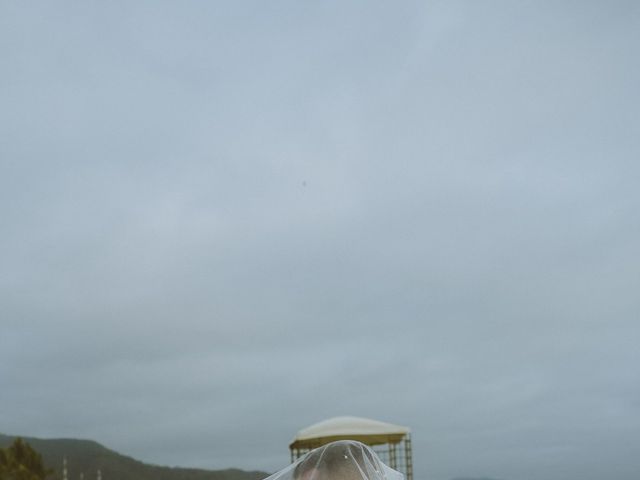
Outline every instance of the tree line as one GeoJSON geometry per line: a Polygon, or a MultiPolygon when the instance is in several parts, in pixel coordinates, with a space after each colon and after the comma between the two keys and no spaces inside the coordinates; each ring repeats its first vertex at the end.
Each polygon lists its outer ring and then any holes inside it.
{"type": "Polygon", "coordinates": [[[0,448],[0,480],[45,480],[54,471],[45,467],[41,455],[36,451],[26,442],[20,438],[16,438],[12,444],[6,448],[0,448]]]}

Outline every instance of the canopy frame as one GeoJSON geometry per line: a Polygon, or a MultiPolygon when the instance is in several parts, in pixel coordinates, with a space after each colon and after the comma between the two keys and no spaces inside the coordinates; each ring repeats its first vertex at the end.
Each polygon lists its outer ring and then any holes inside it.
{"type": "Polygon", "coordinates": [[[385,464],[392,468],[401,472],[405,475],[406,480],[413,480],[413,464],[410,428],[357,417],[336,417],[313,425],[300,431],[289,445],[292,463],[310,451],[331,442],[341,440],[355,440],[371,447],[385,464]]]}

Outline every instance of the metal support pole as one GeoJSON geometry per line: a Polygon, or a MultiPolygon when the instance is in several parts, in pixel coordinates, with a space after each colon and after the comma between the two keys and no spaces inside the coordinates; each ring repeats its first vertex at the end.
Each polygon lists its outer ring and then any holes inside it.
{"type": "Polygon", "coordinates": [[[405,457],[406,469],[406,480],[413,480],[413,472],[412,455],[412,451],[411,438],[409,434],[406,434],[404,442],[405,457]]]}

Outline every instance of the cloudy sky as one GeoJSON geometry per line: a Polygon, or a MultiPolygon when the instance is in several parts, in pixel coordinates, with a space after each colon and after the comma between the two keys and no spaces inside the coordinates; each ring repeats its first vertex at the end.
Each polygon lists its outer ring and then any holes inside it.
{"type": "Polygon", "coordinates": [[[371,1],[206,2],[202,1],[0,2],[0,432],[33,436],[90,438],[141,460],[169,465],[276,470],[288,464],[288,443],[298,429],[335,415],[358,415],[412,427],[417,480],[446,480],[458,476],[491,476],[508,480],[637,480],[640,470],[640,294],[640,4],[636,2],[381,2],[371,1]]]}

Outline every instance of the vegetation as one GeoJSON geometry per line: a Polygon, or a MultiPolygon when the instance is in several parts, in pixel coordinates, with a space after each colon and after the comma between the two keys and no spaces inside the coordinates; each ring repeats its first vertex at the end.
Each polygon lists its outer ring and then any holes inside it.
{"type": "MultiPolygon", "coordinates": [[[[102,480],[261,480],[269,475],[264,472],[249,472],[237,469],[211,470],[184,468],[173,468],[146,464],[127,456],[122,455],[107,448],[94,441],[71,439],[47,439],[27,438],[28,442],[41,454],[45,464],[55,467],[48,480],[62,480],[62,467],[63,457],[67,459],[69,480],[97,480],[97,470],[101,471],[102,480]]],[[[0,434],[0,449],[13,443],[15,438],[0,434]]],[[[10,477],[6,478],[0,475],[0,480],[41,480],[45,477],[10,477]]]]}
{"type": "Polygon", "coordinates": [[[42,457],[39,453],[32,448],[31,445],[20,438],[16,438],[7,448],[0,448],[0,480],[43,480],[48,476],[54,472],[50,469],[45,468],[42,457]]]}

